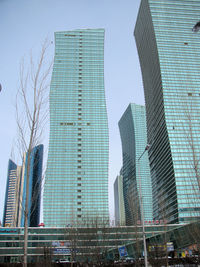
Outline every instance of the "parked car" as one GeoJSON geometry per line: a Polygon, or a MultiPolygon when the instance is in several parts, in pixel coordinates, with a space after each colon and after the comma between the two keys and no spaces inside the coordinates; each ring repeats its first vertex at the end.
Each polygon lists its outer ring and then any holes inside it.
{"type": "Polygon", "coordinates": [[[126,262],[129,263],[135,263],[135,259],[131,257],[126,257],[126,262]]]}
{"type": "Polygon", "coordinates": [[[55,259],[51,261],[54,263],[59,263],[59,259],[55,259]]]}
{"type": "Polygon", "coordinates": [[[67,259],[61,259],[60,258],[59,263],[68,263],[71,262],[67,259]]]}

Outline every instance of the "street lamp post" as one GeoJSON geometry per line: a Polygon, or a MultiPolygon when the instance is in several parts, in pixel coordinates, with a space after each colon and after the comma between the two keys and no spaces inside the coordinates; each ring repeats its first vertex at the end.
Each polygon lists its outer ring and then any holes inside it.
{"type": "Polygon", "coordinates": [[[148,267],[148,260],[147,255],[146,240],[145,231],[144,220],[144,216],[143,203],[143,199],[141,187],[141,183],[140,168],[140,160],[144,154],[150,147],[150,146],[151,145],[147,144],[143,152],[138,159],[138,169],[139,185],[139,194],[140,206],[140,210],[142,226],[143,241],[144,253],[145,267],[148,267]]]}

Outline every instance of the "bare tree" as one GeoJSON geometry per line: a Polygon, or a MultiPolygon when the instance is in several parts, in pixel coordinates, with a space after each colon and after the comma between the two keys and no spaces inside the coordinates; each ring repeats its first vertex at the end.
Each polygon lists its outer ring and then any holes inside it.
{"type": "MultiPolygon", "coordinates": [[[[134,251],[134,255],[136,260],[136,266],[138,266],[138,260],[141,256],[142,247],[141,246],[141,239],[142,237],[140,232],[141,230],[141,219],[139,198],[138,193],[136,189],[132,190],[134,189],[131,190],[131,185],[129,188],[128,199],[128,203],[130,211],[131,219],[133,227],[134,225],[135,238],[134,243],[135,241],[134,251]]],[[[136,181],[135,184],[134,188],[136,188],[136,181]]]]}
{"type": "Polygon", "coordinates": [[[73,266],[75,261],[76,261],[77,248],[79,239],[79,231],[78,226],[79,228],[79,222],[74,222],[76,223],[72,223],[65,228],[65,240],[67,240],[67,242],[66,243],[70,251],[70,255],[71,267],[73,266]]]}
{"type": "MultiPolygon", "coordinates": [[[[199,129],[200,125],[199,120],[199,105],[192,101],[189,103],[185,104],[184,109],[183,107],[184,112],[184,116],[183,125],[184,136],[186,140],[186,145],[185,150],[188,156],[188,172],[189,184],[187,178],[185,178],[185,186],[187,189],[187,198],[188,206],[191,207],[190,216],[195,216],[195,220],[199,220],[200,216],[200,206],[199,208],[200,202],[200,156],[199,133],[199,129]]],[[[199,229],[194,223],[190,233],[195,241],[195,245],[196,255],[200,255],[200,247],[199,238],[200,234],[199,229]]]]}
{"type": "Polygon", "coordinates": [[[199,112],[193,108],[192,103],[191,106],[186,106],[184,110],[185,119],[184,122],[184,128],[185,136],[187,141],[187,145],[190,153],[191,153],[191,166],[193,171],[195,175],[195,177],[198,187],[198,192],[200,189],[200,151],[199,140],[196,140],[200,137],[198,136],[197,135],[197,130],[194,124],[194,120],[195,122],[199,121],[199,112]]]}
{"type": "Polygon", "coordinates": [[[29,58],[28,63],[23,60],[20,66],[20,86],[16,98],[16,117],[18,132],[18,147],[22,157],[26,152],[26,186],[25,190],[26,194],[24,212],[24,258],[23,263],[25,267],[27,266],[27,258],[28,236],[28,227],[29,209],[28,205],[29,193],[29,178],[31,159],[31,152],[34,147],[40,143],[45,124],[47,120],[48,108],[48,94],[49,80],[49,76],[51,69],[52,64],[47,62],[47,49],[49,45],[46,39],[41,48],[40,54],[37,62],[35,63],[31,53],[29,58]]]}
{"type": "Polygon", "coordinates": [[[168,259],[168,254],[167,241],[168,243],[167,234],[167,221],[166,217],[167,219],[166,205],[166,201],[164,192],[162,193],[161,193],[159,205],[160,215],[162,219],[163,227],[164,235],[163,233],[163,238],[162,242],[161,247],[163,250],[163,255],[165,259],[165,262],[166,266],[169,266],[168,259]]]}

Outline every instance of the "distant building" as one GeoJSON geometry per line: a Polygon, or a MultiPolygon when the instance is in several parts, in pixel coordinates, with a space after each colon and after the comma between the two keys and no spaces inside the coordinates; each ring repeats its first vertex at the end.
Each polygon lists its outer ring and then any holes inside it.
{"type": "MultiPolygon", "coordinates": [[[[29,227],[37,227],[39,223],[40,215],[41,190],[42,176],[43,153],[43,145],[38,145],[32,149],[30,157],[30,161],[29,182],[29,190],[28,209],[29,213],[28,218],[28,223],[29,227]]],[[[21,194],[22,204],[21,209],[20,226],[23,227],[24,225],[24,213],[26,194],[27,171],[27,170],[27,152],[25,156],[26,160],[24,160],[22,168],[23,169],[23,173],[21,177],[21,194]]]]}
{"type": "MultiPolygon", "coordinates": [[[[27,152],[24,157],[22,166],[18,166],[11,160],[9,160],[8,169],[7,185],[6,188],[4,209],[3,222],[3,226],[12,227],[24,227],[24,211],[25,207],[26,187],[27,175],[26,171],[27,165],[27,152]]],[[[37,227],[39,223],[40,213],[40,203],[41,191],[42,173],[43,151],[43,145],[40,145],[33,148],[31,152],[30,168],[29,177],[29,201],[28,208],[29,212],[28,225],[31,227],[37,227]]]]}
{"type": "Polygon", "coordinates": [[[125,224],[125,211],[124,204],[123,187],[123,177],[122,175],[118,175],[114,183],[114,195],[115,213],[115,225],[118,226],[124,226],[125,224]]]}
{"type": "Polygon", "coordinates": [[[153,191],[153,218],[159,220],[164,218],[170,223],[187,223],[199,219],[200,215],[200,174],[200,122],[199,118],[200,110],[200,37],[198,31],[200,8],[200,0],[175,0],[171,1],[147,0],[142,0],[139,11],[134,33],[138,51],[142,73],[145,97],[147,120],[147,127],[148,143],[152,144],[149,153],[153,191]]]}
{"type": "Polygon", "coordinates": [[[152,220],[153,217],[152,212],[152,189],[150,171],[149,161],[147,152],[143,154],[144,150],[147,145],[146,120],[145,111],[145,106],[138,105],[131,103],[128,107],[121,118],[119,122],[119,127],[122,145],[123,166],[122,170],[123,180],[123,187],[124,199],[126,222],[127,225],[137,224],[136,223],[141,220],[140,213],[140,204],[139,195],[141,190],[142,196],[144,215],[144,220],[152,220]],[[141,154],[143,156],[140,158],[141,154]]]}
{"type": "Polygon", "coordinates": [[[18,223],[18,219],[19,201],[19,195],[18,193],[20,189],[20,187],[21,167],[16,165],[12,160],[9,160],[8,165],[7,183],[6,187],[5,198],[4,206],[3,223],[3,227],[16,227],[18,223]]]}
{"type": "Polygon", "coordinates": [[[44,199],[43,203],[44,219],[45,226],[50,227],[63,227],[67,225],[84,225],[97,220],[104,221],[108,221],[109,217],[108,204],[108,155],[109,149],[107,112],[106,107],[104,87],[104,29],[88,29],[60,32],[55,32],[55,54],[50,93],[50,132],[49,149],[47,167],[44,189],[44,199]]]}

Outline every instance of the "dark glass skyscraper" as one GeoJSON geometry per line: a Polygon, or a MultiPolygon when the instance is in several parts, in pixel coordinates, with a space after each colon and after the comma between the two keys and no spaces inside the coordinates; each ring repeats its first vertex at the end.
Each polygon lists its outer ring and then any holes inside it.
{"type": "MultiPolygon", "coordinates": [[[[28,225],[31,227],[37,227],[39,223],[40,215],[41,190],[42,178],[43,153],[43,145],[38,145],[32,149],[30,156],[30,160],[29,185],[29,190],[28,209],[29,213],[28,218],[28,225]]],[[[21,227],[23,227],[25,218],[24,214],[26,193],[27,171],[27,153],[25,156],[24,164],[22,167],[23,171],[21,179],[21,187],[20,189],[22,202],[21,213],[21,217],[18,218],[21,222],[21,227]]]]}
{"type": "Polygon", "coordinates": [[[122,171],[123,177],[123,189],[125,210],[126,224],[131,225],[135,224],[141,220],[140,211],[140,191],[141,193],[143,202],[143,206],[144,220],[152,220],[153,217],[152,212],[152,191],[150,171],[149,161],[147,153],[143,153],[147,145],[146,117],[145,112],[145,107],[143,106],[131,103],[126,110],[122,116],[119,122],[119,126],[122,145],[123,165],[122,171]]]}
{"type": "Polygon", "coordinates": [[[104,29],[89,29],[87,30],[78,30],[55,33],[55,54],[50,93],[50,133],[49,150],[44,195],[44,221],[46,226],[62,226],[79,224],[99,219],[108,219],[108,130],[107,115],[104,88],[104,29]]]}
{"type": "Polygon", "coordinates": [[[140,7],[135,29],[135,37],[141,65],[145,96],[147,119],[147,127],[148,141],[151,145],[149,152],[153,191],[153,210],[155,219],[166,219],[171,223],[192,221],[200,216],[200,197],[199,193],[200,179],[200,145],[199,141],[200,131],[199,123],[200,105],[200,35],[192,31],[194,25],[199,21],[200,7],[200,1],[196,0],[161,0],[142,0],[140,7]]]}
{"type": "MultiPolygon", "coordinates": [[[[8,169],[7,185],[6,189],[3,222],[3,226],[14,227],[24,227],[24,217],[25,203],[26,193],[27,171],[27,154],[25,152],[22,166],[18,166],[11,160],[9,160],[8,169]]],[[[28,213],[29,213],[28,222],[28,227],[37,227],[39,223],[40,213],[40,204],[41,192],[42,174],[43,152],[43,145],[38,145],[32,149],[30,156],[29,188],[28,213]]]]}

